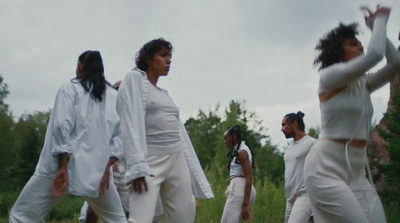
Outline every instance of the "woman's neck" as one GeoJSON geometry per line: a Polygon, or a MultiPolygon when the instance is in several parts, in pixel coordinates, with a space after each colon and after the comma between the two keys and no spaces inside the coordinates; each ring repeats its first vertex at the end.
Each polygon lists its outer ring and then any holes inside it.
{"type": "Polygon", "coordinates": [[[154,74],[149,68],[146,72],[148,80],[155,86],[157,86],[157,84],[159,76],[154,74]]]}

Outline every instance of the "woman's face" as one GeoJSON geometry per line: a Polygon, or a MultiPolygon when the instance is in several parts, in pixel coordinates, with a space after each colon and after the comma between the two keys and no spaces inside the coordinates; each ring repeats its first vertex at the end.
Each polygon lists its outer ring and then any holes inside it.
{"type": "Polygon", "coordinates": [[[342,61],[345,62],[350,60],[362,54],[363,54],[363,47],[359,40],[357,38],[353,37],[354,38],[348,38],[343,40],[342,46],[343,48],[342,61]]]}
{"type": "Polygon", "coordinates": [[[153,73],[159,76],[165,76],[168,74],[170,67],[171,61],[171,57],[172,57],[171,53],[168,49],[164,49],[160,51],[155,53],[154,57],[150,60],[148,69],[151,69],[153,73]]]}
{"type": "Polygon", "coordinates": [[[237,140],[235,134],[232,138],[232,135],[229,134],[227,130],[224,134],[224,141],[225,145],[229,148],[231,148],[237,144],[237,140]]]}

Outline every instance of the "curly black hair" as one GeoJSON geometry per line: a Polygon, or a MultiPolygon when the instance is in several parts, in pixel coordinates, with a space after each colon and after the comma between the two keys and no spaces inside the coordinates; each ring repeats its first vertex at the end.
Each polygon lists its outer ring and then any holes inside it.
{"type": "Polygon", "coordinates": [[[163,49],[167,49],[168,51],[172,52],[173,48],[171,43],[162,38],[158,38],[150,41],[143,45],[143,46],[139,51],[136,56],[136,65],[140,70],[145,71],[147,70],[148,66],[148,61],[154,57],[155,53],[156,53],[163,50],[163,49]]]}
{"type": "Polygon", "coordinates": [[[338,27],[337,27],[332,30],[322,38],[319,41],[315,49],[321,52],[319,54],[315,59],[313,64],[316,66],[319,64],[321,64],[318,70],[321,70],[333,64],[337,63],[341,61],[341,57],[343,53],[343,49],[342,44],[345,39],[351,38],[355,38],[358,33],[358,23],[352,23],[348,25],[345,25],[341,22],[338,27]]]}

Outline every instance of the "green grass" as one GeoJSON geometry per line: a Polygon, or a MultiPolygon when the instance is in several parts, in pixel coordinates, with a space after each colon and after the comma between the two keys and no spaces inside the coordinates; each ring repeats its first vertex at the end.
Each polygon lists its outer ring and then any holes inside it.
{"type": "MultiPolygon", "coordinates": [[[[257,195],[256,200],[252,208],[252,213],[253,219],[247,222],[252,223],[268,222],[269,223],[279,223],[284,222],[284,216],[286,201],[284,195],[283,183],[276,185],[268,179],[264,179],[264,184],[262,185],[260,180],[256,181],[255,186],[257,195]]],[[[216,198],[209,200],[198,199],[199,208],[196,217],[196,223],[219,223],[221,218],[226,198],[224,193],[226,188],[228,185],[228,180],[222,176],[225,169],[215,169],[207,171],[208,180],[209,180],[216,198]]],[[[78,223],[78,220],[80,208],[83,203],[83,198],[72,196],[66,196],[46,217],[46,223],[78,223]]],[[[19,194],[19,191],[10,191],[6,192],[2,191],[0,195],[0,223],[8,223],[8,214],[11,207],[19,194]]],[[[385,207],[388,223],[396,223],[400,222],[400,210],[389,207],[385,207]]]]}

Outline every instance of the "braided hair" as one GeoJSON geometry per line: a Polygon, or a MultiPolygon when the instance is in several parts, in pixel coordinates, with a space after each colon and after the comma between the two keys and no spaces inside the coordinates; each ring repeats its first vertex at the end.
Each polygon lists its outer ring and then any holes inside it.
{"type": "MultiPolygon", "coordinates": [[[[249,148],[251,154],[253,157],[253,154],[250,146],[247,141],[248,141],[244,132],[242,132],[239,125],[236,125],[232,127],[228,127],[226,132],[231,136],[231,138],[232,142],[226,157],[229,157],[229,160],[227,168],[230,169],[230,166],[233,159],[236,158],[235,161],[236,164],[239,164],[239,162],[237,158],[239,148],[243,140],[245,143],[249,148]],[[237,147],[234,151],[234,145],[233,139],[235,135],[238,141],[237,147]]],[[[254,160],[252,163],[252,167],[254,168],[254,160]]]]}
{"type": "Polygon", "coordinates": [[[303,119],[303,118],[305,115],[303,112],[299,111],[296,113],[290,113],[285,115],[284,118],[285,116],[291,125],[294,121],[296,121],[298,125],[298,129],[304,132],[305,130],[305,125],[303,119]]]}

